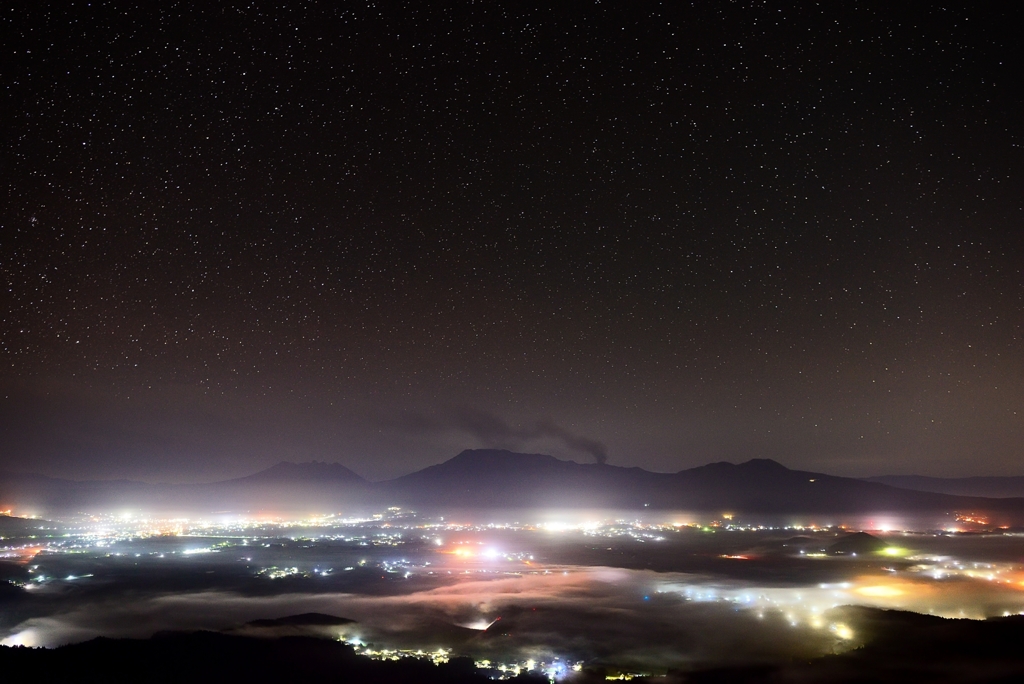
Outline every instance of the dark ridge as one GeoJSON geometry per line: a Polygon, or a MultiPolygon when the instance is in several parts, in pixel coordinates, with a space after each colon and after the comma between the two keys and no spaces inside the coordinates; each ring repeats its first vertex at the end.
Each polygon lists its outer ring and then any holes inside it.
{"type": "Polygon", "coordinates": [[[335,481],[366,482],[366,480],[348,468],[338,463],[331,463],[313,461],[301,463],[282,462],[255,474],[226,482],[254,482],[259,481],[282,482],[305,481],[335,481]]]}
{"type": "MultiPolygon", "coordinates": [[[[469,658],[457,658],[439,666],[425,660],[406,658],[395,661],[379,661],[356,655],[351,647],[334,640],[308,637],[289,637],[266,639],[203,632],[167,633],[158,638],[143,640],[98,638],[87,642],[50,649],[0,646],[0,671],[30,673],[33,682],[163,682],[177,684],[181,682],[219,683],[230,682],[262,683],[301,682],[356,682],[363,684],[491,684],[492,680],[479,673],[469,658]]],[[[540,684],[548,679],[535,676],[520,676],[515,682],[540,684]]]]}
{"type": "Polygon", "coordinates": [[[889,546],[886,542],[865,532],[857,532],[841,538],[827,548],[827,552],[831,554],[863,554],[876,553],[889,546]]]}
{"type": "Polygon", "coordinates": [[[245,624],[255,627],[305,626],[334,626],[354,623],[356,621],[346,618],[318,613],[306,613],[271,619],[260,619],[251,621],[245,624]]]}
{"type": "Polygon", "coordinates": [[[1006,500],[998,502],[899,489],[877,483],[790,469],[771,459],[755,459],[739,464],[722,462],[673,473],[661,473],[609,465],[581,464],[540,454],[518,454],[504,450],[468,450],[445,462],[375,486],[386,501],[421,508],[549,508],[598,507],[630,509],[666,509],[755,513],[825,513],[829,514],[926,511],[944,514],[958,510],[1006,511],[998,516],[999,525],[1024,520],[1024,500],[1006,500]]]}
{"type": "Polygon", "coordinates": [[[782,545],[786,547],[804,548],[809,546],[820,545],[820,540],[817,540],[810,537],[802,536],[795,536],[784,541],[782,545]]]}
{"type": "MultiPolygon", "coordinates": [[[[141,640],[102,638],[52,649],[0,646],[0,671],[29,673],[34,682],[246,682],[255,684],[289,682],[358,682],[362,684],[490,684],[490,680],[466,657],[438,666],[423,660],[375,661],[355,654],[352,648],[335,640],[304,637],[264,639],[205,632],[163,634],[160,638],[141,640]]],[[[902,611],[846,606],[830,613],[851,627],[861,646],[843,654],[790,662],[670,673],[666,681],[674,684],[800,682],[819,684],[842,682],[961,683],[1024,681],[1024,660],[1019,645],[1024,638],[1024,618],[1017,616],[979,620],[947,619],[902,611]]],[[[605,682],[605,668],[587,666],[575,682],[605,682]]],[[[509,682],[540,684],[548,680],[536,675],[523,675],[509,682]]]]}
{"type": "Polygon", "coordinates": [[[571,461],[563,461],[552,456],[544,454],[526,453],[520,453],[502,449],[467,449],[440,465],[449,464],[463,466],[467,465],[493,467],[498,466],[509,466],[513,467],[549,465],[560,463],[575,463],[571,461]]]}
{"type": "Polygon", "coordinates": [[[694,472],[704,470],[715,472],[769,473],[779,475],[786,473],[797,472],[772,459],[752,459],[738,464],[726,461],[721,461],[681,471],[680,473],[694,472]]]}
{"type": "Polygon", "coordinates": [[[98,512],[122,509],[176,513],[193,512],[270,510],[314,512],[335,512],[363,496],[370,486],[367,481],[341,464],[312,462],[308,463],[280,463],[268,469],[243,478],[201,484],[152,484],[127,481],[77,481],[18,475],[0,477],[0,502],[15,509],[45,515],[84,511],[98,512]]]}
{"type": "Polygon", "coordinates": [[[32,512],[102,510],[125,507],[148,510],[193,511],[291,510],[309,513],[375,509],[395,505],[428,513],[454,509],[516,509],[603,508],[629,510],[649,509],[770,514],[863,514],[924,512],[945,516],[961,511],[985,513],[993,525],[1018,526],[1024,521],[1024,499],[989,499],[901,489],[874,482],[791,469],[771,459],[753,459],[739,464],[720,462],[672,473],[649,472],[640,468],[567,461],[543,454],[523,454],[497,449],[465,450],[447,461],[389,481],[370,483],[338,463],[283,463],[245,478],[199,485],[143,485],[95,482],[0,480],[0,501],[32,512]]]}
{"type": "Polygon", "coordinates": [[[751,470],[781,472],[791,472],[789,468],[774,460],[770,459],[752,459],[740,464],[736,467],[751,470]]]}
{"type": "Polygon", "coordinates": [[[884,484],[895,487],[912,490],[962,496],[969,496],[995,498],[1005,498],[1024,497],[1024,476],[947,478],[942,478],[911,475],[903,476],[882,476],[862,478],[866,481],[884,484]]]}

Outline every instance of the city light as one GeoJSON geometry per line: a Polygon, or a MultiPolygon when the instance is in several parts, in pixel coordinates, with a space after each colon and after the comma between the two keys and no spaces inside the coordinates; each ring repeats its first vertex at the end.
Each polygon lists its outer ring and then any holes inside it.
{"type": "MultiPolygon", "coordinates": [[[[432,518],[405,511],[353,516],[320,514],[302,519],[239,516],[202,519],[95,516],[60,522],[38,522],[34,539],[0,539],[0,556],[21,562],[26,577],[8,581],[40,597],[71,583],[83,586],[105,580],[103,572],[76,565],[79,560],[98,559],[112,567],[165,568],[213,579],[226,571],[253,583],[272,583],[297,596],[328,592],[334,597],[350,591],[351,581],[385,587],[384,595],[413,595],[430,602],[433,591],[452,590],[451,625],[496,634],[517,624],[505,610],[521,610],[521,586],[502,598],[467,598],[461,603],[455,587],[474,582],[479,593],[491,582],[519,582],[571,587],[615,586],[624,577],[643,582],[630,596],[639,610],[692,603],[723,607],[731,613],[782,627],[800,639],[838,638],[840,650],[854,646],[854,626],[831,611],[849,605],[906,610],[944,617],[975,618],[1024,612],[1024,571],[1017,562],[974,559],[969,555],[979,540],[934,530],[918,533],[892,533],[881,538],[894,541],[877,553],[835,555],[827,548],[850,530],[806,523],[775,527],[759,522],[667,515],[664,521],[611,515],[604,519],[588,516],[480,523],[432,518]],[[702,557],[720,559],[737,578],[620,570],[613,568],[616,558],[635,555],[645,544],[658,544],[692,558],[694,547],[707,549],[702,557]],[[803,586],[759,586],[741,574],[766,558],[794,565],[812,564],[824,580],[803,586]],[[590,566],[576,564],[563,550],[567,548],[584,548],[592,557],[590,566]]],[[[500,658],[476,653],[473,646],[389,645],[386,636],[361,626],[362,633],[347,640],[359,654],[378,659],[474,657],[488,677],[507,678],[524,671],[538,672],[553,680],[568,676],[579,663],[565,655],[526,656],[535,649],[500,658]]],[[[28,625],[13,625],[4,642],[46,645],[28,625]]],[[[627,680],[641,674],[630,670],[609,670],[608,676],[627,680]]],[[[1017,533],[993,531],[992,543],[1017,533]]],[[[270,590],[268,585],[252,584],[255,594],[270,590]]]]}

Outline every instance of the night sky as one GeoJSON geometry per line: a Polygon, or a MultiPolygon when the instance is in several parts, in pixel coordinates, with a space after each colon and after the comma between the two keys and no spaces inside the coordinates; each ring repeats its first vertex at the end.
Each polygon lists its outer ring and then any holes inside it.
{"type": "Polygon", "coordinates": [[[788,465],[840,474],[1024,474],[1024,79],[1019,40],[1024,11],[1013,3],[957,6],[919,3],[551,3],[555,8],[493,2],[423,3],[33,3],[7,3],[0,11],[0,314],[0,469],[73,477],[198,481],[248,474],[282,460],[335,460],[372,479],[396,476],[450,457],[465,447],[497,446],[669,472],[714,461],[770,457],[788,465]]]}

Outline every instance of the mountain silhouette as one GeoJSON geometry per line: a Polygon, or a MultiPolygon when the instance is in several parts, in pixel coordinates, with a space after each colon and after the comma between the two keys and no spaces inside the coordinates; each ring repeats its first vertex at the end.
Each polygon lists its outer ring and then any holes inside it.
{"type": "Polygon", "coordinates": [[[643,508],[776,513],[841,513],[893,511],[931,511],[961,509],[982,509],[1013,510],[1024,509],[1024,500],[994,502],[990,500],[900,489],[883,484],[790,469],[771,459],[755,459],[739,464],[720,462],[672,473],[656,473],[640,469],[598,464],[581,464],[540,454],[520,454],[503,450],[468,450],[447,461],[380,485],[395,503],[424,506],[442,504],[455,507],[546,508],[593,506],[633,509],[643,508]]]}
{"type": "Polygon", "coordinates": [[[771,459],[754,459],[739,464],[720,462],[668,474],[604,464],[578,463],[543,454],[527,454],[495,449],[465,450],[449,460],[389,481],[371,483],[338,463],[281,463],[246,477],[199,485],[163,485],[124,481],[69,481],[30,475],[0,476],[0,501],[23,508],[33,505],[45,512],[123,507],[168,511],[273,511],[320,512],[400,506],[425,510],[490,508],[503,509],[610,508],[631,510],[662,509],[748,513],[871,513],[987,511],[1017,525],[1024,521],[1024,498],[997,499],[961,496],[899,488],[881,483],[790,469],[771,459]]]}
{"type": "Polygon", "coordinates": [[[1024,476],[944,478],[910,475],[902,476],[881,476],[862,478],[867,481],[882,483],[899,488],[964,496],[974,496],[996,498],[1024,497],[1024,476]]]}
{"type": "Polygon", "coordinates": [[[346,502],[363,501],[371,484],[342,464],[314,462],[304,463],[283,462],[249,476],[210,483],[190,484],[155,484],[125,480],[107,481],[74,481],[27,474],[0,474],[0,501],[21,511],[38,514],[104,510],[174,513],[229,511],[234,512],[318,512],[335,510],[346,502]]]}

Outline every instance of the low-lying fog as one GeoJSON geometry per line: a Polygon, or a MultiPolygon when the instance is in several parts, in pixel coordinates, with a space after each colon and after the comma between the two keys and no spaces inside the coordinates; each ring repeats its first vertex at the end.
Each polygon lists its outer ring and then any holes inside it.
{"type": "MultiPolygon", "coordinates": [[[[317,629],[321,634],[385,648],[438,649],[495,661],[551,660],[605,664],[651,672],[667,668],[779,661],[843,651],[870,640],[851,605],[902,609],[951,617],[981,618],[1024,611],[1021,537],[968,520],[927,522],[916,531],[871,531],[872,537],[850,536],[854,529],[786,526],[778,521],[651,514],[645,521],[608,514],[460,514],[428,519],[392,510],[375,519],[346,521],[335,517],[296,522],[95,520],[17,523],[5,518],[0,548],[0,639],[7,644],[53,646],[100,636],[147,637],[159,631],[206,629],[273,635],[281,631],[244,625],[253,620],[313,612],[351,618],[355,624],[317,629]]],[[[885,527],[906,527],[906,521],[884,521],[885,527]]]]}

